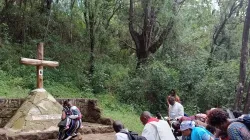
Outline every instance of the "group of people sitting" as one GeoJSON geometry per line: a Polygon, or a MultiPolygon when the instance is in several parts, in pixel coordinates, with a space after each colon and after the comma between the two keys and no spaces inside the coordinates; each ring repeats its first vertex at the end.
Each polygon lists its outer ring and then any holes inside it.
{"type": "MultiPolygon", "coordinates": [[[[140,120],[144,126],[141,136],[139,136],[132,132],[127,130],[123,125],[121,121],[114,121],[113,126],[116,133],[115,140],[175,140],[180,138],[180,135],[182,140],[250,140],[250,114],[246,115],[243,115],[238,112],[235,116],[236,119],[229,119],[229,113],[219,108],[213,108],[209,110],[203,114],[197,114],[193,116],[189,116],[185,115],[183,106],[182,105],[180,99],[176,94],[175,90],[172,90],[170,96],[167,97],[166,101],[169,106],[168,111],[168,117],[162,117],[159,111],[154,118],[151,113],[147,111],[142,112],[140,116],[140,120]]],[[[76,136],[78,131],[82,126],[82,115],[79,109],[75,106],[74,106],[70,100],[63,101],[62,120],[58,125],[59,129],[59,140],[68,140],[76,136]]]]}
{"type": "MultiPolygon", "coordinates": [[[[169,106],[168,113],[169,117],[162,117],[160,113],[156,113],[156,117],[153,117],[149,111],[145,111],[141,114],[140,119],[144,127],[141,136],[138,140],[176,140],[179,132],[182,140],[250,140],[250,115],[237,115],[235,120],[229,119],[229,113],[219,108],[213,108],[209,110],[203,114],[199,114],[189,117],[184,114],[184,109],[181,104],[180,99],[176,94],[176,92],[172,89],[170,96],[167,97],[167,102],[169,106]]],[[[116,136],[115,140],[131,140],[132,133],[125,129],[123,125],[120,121],[116,121],[113,123],[113,127],[116,133],[116,136]]]]}

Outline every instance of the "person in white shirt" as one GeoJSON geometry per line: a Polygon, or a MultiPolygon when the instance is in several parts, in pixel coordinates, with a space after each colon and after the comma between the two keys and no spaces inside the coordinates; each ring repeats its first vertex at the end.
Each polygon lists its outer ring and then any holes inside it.
{"type": "Polygon", "coordinates": [[[171,97],[168,98],[169,106],[169,118],[172,119],[178,119],[184,116],[184,110],[183,106],[179,103],[175,101],[175,98],[171,96],[171,97]]]}
{"type": "Polygon", "coordinates": [[[141,121],[144,126],[143,133],[142,131],[142,136],[143,136],[148,140],[175,140],[175,138],[168,123],[169,122],[167,122],[163,120],[159,120],[151,116],[150,112],[146,111],[145,111],[141,114],[140,119],[141,121]]]}
{"type": "Polygon", "coordinates": [[[128,130],[126,129],[124,129],[124,125],[119,121],[114,121],[113,126],[114,131],[116,132],[115,136],[115,140],[129,140],[128,135],[125,133],[121,133],[124,132],[128,132],[128,130]]]}

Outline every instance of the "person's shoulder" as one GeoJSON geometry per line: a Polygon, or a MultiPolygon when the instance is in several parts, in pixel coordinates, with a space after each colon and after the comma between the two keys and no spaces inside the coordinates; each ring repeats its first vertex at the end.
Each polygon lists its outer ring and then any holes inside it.
{"type": "Polygon", "coordinates": [[[162,123],[167,123],[168,125],[168,122],[164,120],[160,120],[157,122],[162,123]]]}
{"type": "Polygon", "coordinates": [[[74,106],[70,107],[70,109],[74,109],[74,110],[79,108],[76,107],[78,106],[74,106]]]}
{"type": "Polygon", "coordinates": [[[232,122],[228,127],[228,129],[232,129],[236,128],[245,127],[245,125],[241,122],[232,122]]]}
{"type": "Polygon", "coordinates": [[[174,104],[178,104],[176,105],[183,107],[181,103],[177,102],[174,104]]]}
{"type": "Polygon", "coordinates": [[[212,134],[208,131],[207,131],[205,127],[197,126],[193,128],[192,131],[192,132],[197,133],[202,133],[211,135],[212,134]]]}
{"type": "MultiPolygon", "coordinates": [[[[167,126],[168,125],[169,126],[168,122],[164,120],[158,120],[160,121],[156,121],[148,123],[150,125],[148,126],[147,127],[148,128],[154,126],[154,127],[157,126],[162,125],[167,126]]],[[[146,125],[144,126],[146,127],[146,125]]]]}
{"type": "Polygon", "coordinates": [[[119,132],[115,134],[115,135],[117,139],[118,140],[128,140],[128,135],[125,133],[119,132]]]}

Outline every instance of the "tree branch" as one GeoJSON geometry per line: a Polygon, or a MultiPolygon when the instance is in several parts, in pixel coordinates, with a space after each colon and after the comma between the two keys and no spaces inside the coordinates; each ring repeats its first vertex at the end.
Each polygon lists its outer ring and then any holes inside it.
{"type": "Polygon", "coordinates": [[[225,17],[223,21],[220,25],[218,29],[214,32],[213,37],[213,42],[214,44],[219,46],[220,45],[222,44],[218,44],[217,40],[219,36],[220,32],[221,33],[225,26],[229,18],[231,18],[231,17],[233,14],[237,9],[242,7],[242,4],[243,0],[241,0],[239,4],[236,5],[236,1],[237,2],[236,0],[231,7],[228,15],[225,15],[225,17]]]}
{"type": "Polygon", "coordinates": [[[139,33],[138,33],[135,31],[133,26],[134,22],[134,0],[130,0],[129,16],[129,30],[132,37],[135,42],[137,50],[139,46],[138,43],[140,42],[139,39],[139,35],[140,37],[139,33]]]}
{"type": "Polygon", "coordinates": [[[149,50],[151,53],[155,53],[158,48],[162,45],[164,41],[167,37],[171,31],[173,27],[174,23],[174,19],[172,18],[171,17],[167,25],[167,26],[162,33],[157,41],[153,43],[151,47],[150,46],[149,50]]]}
{"type": "MultiPolygon", "coordinates": [[[[116,3],[115,5],[112,13],[110,17],[108,18],[107,23],[105,27],[107,29],[109,27],[111,19],[112,19],[115,14],[121,7],[121,3],[120,2],[117,8],[116,7],[116,3]]],[[[117,1],[116,2],[117,4],[117,1]]]]}
{"type": "Polygon", "coordinates": [[[120,39],[121,42],[125,44],[125,45],[131,49],[136,51],[136,48],[134,48],[125,41],[121,40],[120,39]]]}

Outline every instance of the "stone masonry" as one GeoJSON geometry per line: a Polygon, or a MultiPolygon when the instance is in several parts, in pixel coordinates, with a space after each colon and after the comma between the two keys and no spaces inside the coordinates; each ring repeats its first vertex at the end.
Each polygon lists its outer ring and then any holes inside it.
{"type": "MultiPolygon", "coordinates": [[[[101,117],[101,112],[100,108],[98,108],[97,104],[97,100],[95,99],[75,98],[77,99],[71,99],[74,103],[81,111],[83,115],[83,119],[81,119],[85,122],[89,122],[103,124],[110,125],[112,121],[111,119],[101,117]]],[[[11,118],[25,101],[25,98],[17,99],[12,99],[0,98],[0,128],[3,128],[11,118]]],[[[56,99],[60,104],[67,99],[56,99]]]]}

